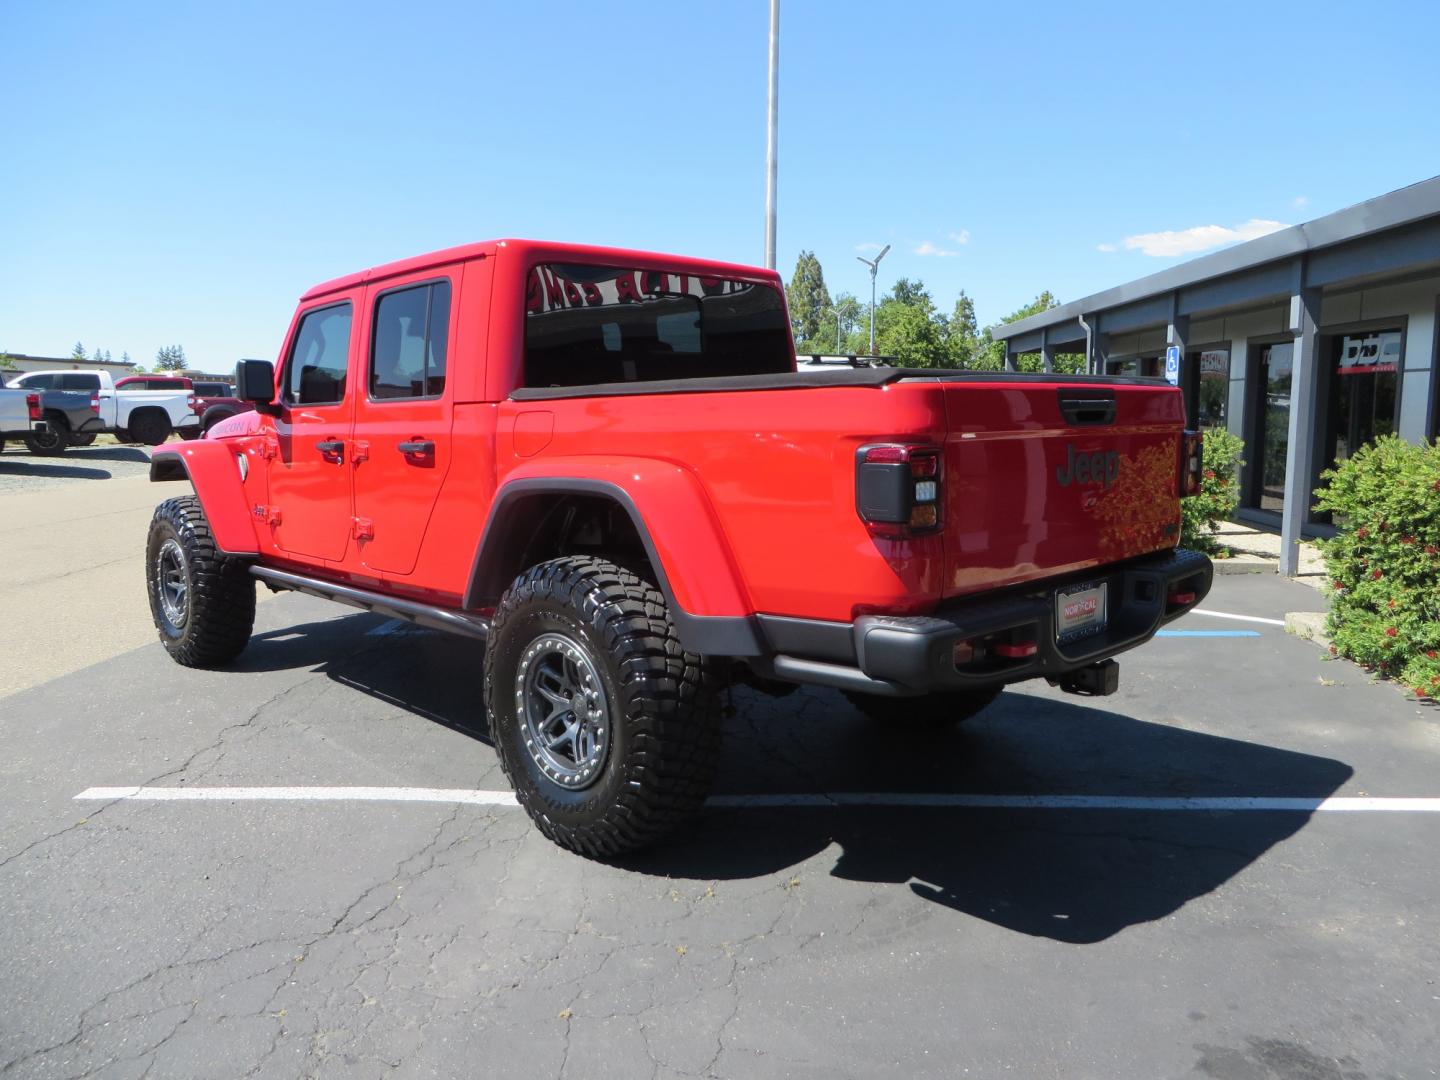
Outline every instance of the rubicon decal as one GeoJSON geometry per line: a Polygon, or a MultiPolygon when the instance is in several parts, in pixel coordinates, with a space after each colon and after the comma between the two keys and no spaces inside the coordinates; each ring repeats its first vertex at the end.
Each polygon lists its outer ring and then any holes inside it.
{"type": "Polygon", "coordinates": [[[1056,480],[1061,487],[1068,487],[1073,483],[1086,484],[1099,483],[1107,490],[1117,482],[1120,470],[1120,454],[1116,451],[1077,453],[1074,444],[1067,444],[1067,457],[1065,463],[1055,469],[1056,480]]]}

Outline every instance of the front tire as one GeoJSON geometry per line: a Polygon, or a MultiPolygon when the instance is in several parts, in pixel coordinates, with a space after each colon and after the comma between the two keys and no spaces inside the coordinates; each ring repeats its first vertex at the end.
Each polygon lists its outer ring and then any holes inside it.
{"type": "Polygon", "coordinates": [[[699,810],[711,787],[719,757],[719,709],[702,657],[683,651],[663,596],[653,584],[614,563],[593,557],[566,557],[539,564],[516,578],[497,608],[485,655],[485,697],[490,728],[500,762],[521,804],[544,835],[561,846],[591,857],[610,857],[650,844],[679,827],[699,810]]]}
{"type": "Polygon", "coordinates": [[[993,703],[1004,689],[1001,685],[967,690],[931,694],[919,697],[886,697],[848,692],[844,695],[856,709],[873,721],[896,729],[933,730],[956,726],[972,718],[993,703]]]}
{"type": "Polygon", "coordinates": [[[245,648],[253,629],[256,600],[255,584],[244,561],[224,556],[218,549],[198,498],[191,495],[161,502],[152,518],[146,552],[146,581],[152,616],[162,644],[173,659],[186,667],[213,667],[231,662],[245,648]]]}

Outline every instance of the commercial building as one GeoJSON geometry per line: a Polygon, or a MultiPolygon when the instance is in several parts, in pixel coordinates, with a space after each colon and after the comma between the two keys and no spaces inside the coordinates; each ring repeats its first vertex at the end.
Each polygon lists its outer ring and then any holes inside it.
{"type": "Polygon", "coordinates": [[[1241,519],[1281,529],[1281,572],[1295,574],[1299,555],[1293,540],[1330,531],[1330,521],[1311,504],[1320,473],[1379,435],[1394,433],[1413,441],[1434,439],[1440,422],[1440,379],[1437,375],[1437,324],[1440,320],[1440,183],[1440,176],[997,328],[1012,369],[1021,354],[1040,354],[1048,371],[1057,353],[1084,353],[1090,372],[1166,376],[1183,387],[1191,426],[1223,426],[1246,441],[1246,464],[1241,477],[1241,519]]]}

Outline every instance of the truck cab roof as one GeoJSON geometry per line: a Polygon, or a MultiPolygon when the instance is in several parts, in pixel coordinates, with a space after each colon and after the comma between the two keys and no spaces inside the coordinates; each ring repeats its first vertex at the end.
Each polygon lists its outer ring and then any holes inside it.
{"type": "Polygon", "coordinates": [[[747,265],[639,250],[526,239],[509,238],[466,244],[380,265],[317,284],[300,297],[303,303],[358,285],[479,257],[491,257],[503,252],[509,255],[518,255],[530,262],[561,261],[616,265],[642,269],[653,268],[753,281],[780,282],[779,274],[747,265]]]}

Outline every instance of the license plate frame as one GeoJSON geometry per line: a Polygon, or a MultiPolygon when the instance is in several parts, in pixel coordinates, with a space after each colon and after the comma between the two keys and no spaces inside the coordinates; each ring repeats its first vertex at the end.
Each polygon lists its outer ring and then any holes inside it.
{"type": "Polygon", "coordinates": [[[1056,590],[1055,595],[1055,636],[1057,643],[1065,644],[1103,632],[1108,625],[1108,581],[1092,581],[1056,590]]]}

